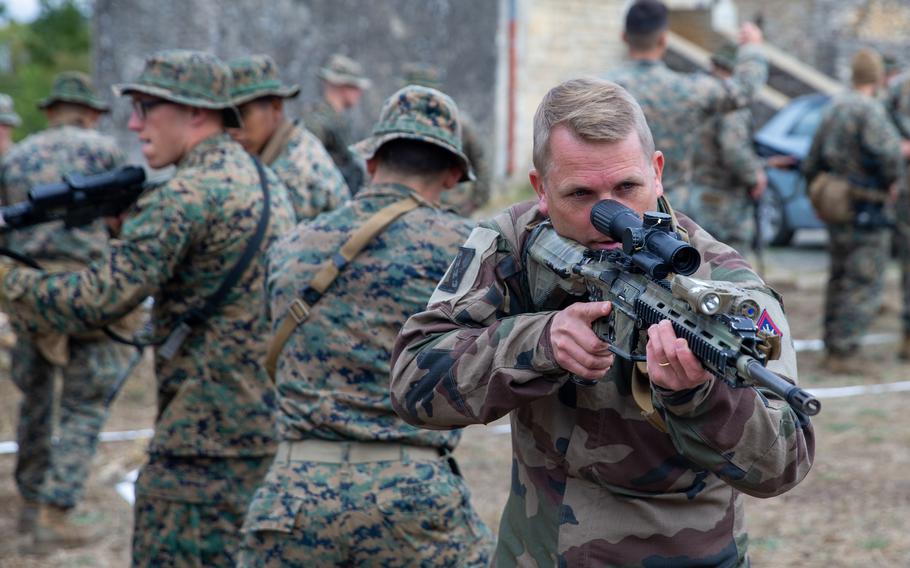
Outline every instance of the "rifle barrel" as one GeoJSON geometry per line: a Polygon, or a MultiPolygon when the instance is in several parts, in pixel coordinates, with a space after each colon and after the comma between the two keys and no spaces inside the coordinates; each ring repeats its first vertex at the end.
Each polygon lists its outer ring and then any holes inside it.
{"type": "Polygon", "coordinates": [[[742,355],[744,365],[741,366],[756,385],[766,388],[779,395],[792,407],[810,416],[817,415],[821,409],[821,402],[806,391],[796,386],[763,366],[756,359],[742,355]]]}

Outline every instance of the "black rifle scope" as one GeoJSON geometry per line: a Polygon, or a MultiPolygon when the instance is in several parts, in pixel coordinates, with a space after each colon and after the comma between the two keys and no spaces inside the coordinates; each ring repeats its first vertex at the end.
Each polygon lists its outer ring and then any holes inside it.
{"type": "Polygon", "coordinates": [[[632,261],[647,274],[653,278],[664,279],[671,272],[683,275],[690,275],[697,270],[701,262],[700,254],[694,247],[681,240],[672,229],[670,215],[654,211],[644,213],[643,219],[633,210],[614,200],[601,200],[592,209],[590,218],[593,225],[597,230],[623,245],[623,252],[631,257],[632,261]]]}

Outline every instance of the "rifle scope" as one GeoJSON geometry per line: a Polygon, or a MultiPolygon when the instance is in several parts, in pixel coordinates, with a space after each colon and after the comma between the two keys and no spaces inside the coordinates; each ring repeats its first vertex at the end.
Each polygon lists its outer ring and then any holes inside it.
{"type": "Polygon", "coordinates": [[[597,230],[623,245],[623,252],[631,257],[632,261],[652,278],[663,279],[671,272],[683,275],[690,275],[697,270],[701,262],[700,254],[694,247],[682,241],[672,229],[670,215],[658,212],[646,212],[643,219],[633,210],[614,200],[601,200],[592,209],[590,217],[592,223],[597,230]]]}

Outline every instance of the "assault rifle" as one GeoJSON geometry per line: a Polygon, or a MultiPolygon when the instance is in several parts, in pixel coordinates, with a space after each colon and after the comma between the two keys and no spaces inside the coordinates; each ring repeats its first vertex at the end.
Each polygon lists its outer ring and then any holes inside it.
{"type": "Polygon", "coordinates": [[[128,166],[95,175],[67,175],[59,182],[36,186],[29,191],[27,200],[0,207],[0,234],[48,222],[62,220],[68,228],[83,226],[100,217],[119,215],[138,199],[145,188],[145,173],[141,167],[128,166]]]}
{"type": "Polygon", "coordinates": [[[751,385],[774,392],[796,410],[811,416],[819,412],[822,406],[816,398],[765,367],[768,361],[779,358],[781,338],[758,327],[757,323],[764,311],[759,302],[761,295],[728,282],[700,280],[689,276],[698,269],[701,259],[697,250],[680,239],[671,227],[671,216],[657,212],[646,212],[643,220],[632,210],[614,200],[604,200],[595,205],[591,213],[591,222],[597,230],[622,244],[622,249],[594,251],[559,236],[548,221],[535,228],[528,242],[526,264],[535,302],[542,302],[558,288],[572,295],[585,296],[591,301],[610,301],[614,304],[609,315],[594,322],[594,331],[616,355],[630,361],[644,361],[648,327],[665,319],[670,320],[677,336],[686,339],[691,350],[708,371],[734,388],[751,385]]]}

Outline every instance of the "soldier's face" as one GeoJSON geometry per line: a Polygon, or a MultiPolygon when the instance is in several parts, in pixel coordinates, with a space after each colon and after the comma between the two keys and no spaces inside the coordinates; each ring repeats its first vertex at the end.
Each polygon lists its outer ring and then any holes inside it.
{"type": "Polygon", "coordinates": [[[189,132],[190,111],[187,107],[152,97],[137,94],[133,99],[133,110],[128,123],[128,128],[137,134],[143,155],[151,168],[159,168],[178,163],[192,146],[189,132]]]}
{"type": "Polygon", "coordinates": [[[597,202],[606,199],[617,200],[639,213],[657,209],[657,199],[663,192],[661,181],[663,157],[660,152],[645,156],[637,135],[634,131],[624,141],[612,143],[591,143],[578,138],[567,127],[557,126],[550,133],[550,163],[545,172],[531,171],[530,179],[539,198],[541,211],[549,217],[557,233],[592,249],[616,248],[621,245],[595,229],[590,221],[590,211],[597,202]]]}
{"type": "Polygon", "coordinates": [[[9,125],[0,124],[0,155],[5,154],[9,149],[12,145],[12,135],[13,127],[9,125]]]}
{"type": "Polygon", "coordinates": [[[243,127],[228,129],[230,135],[250,153],[258,155],[280,125],[283,119],[283,104],[280,98],[270,98],[257,99],[244,104],[239,107],[243,123],[243,127]]]}

